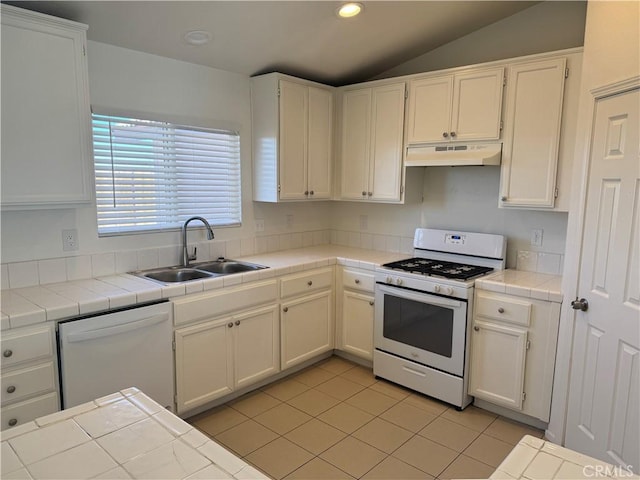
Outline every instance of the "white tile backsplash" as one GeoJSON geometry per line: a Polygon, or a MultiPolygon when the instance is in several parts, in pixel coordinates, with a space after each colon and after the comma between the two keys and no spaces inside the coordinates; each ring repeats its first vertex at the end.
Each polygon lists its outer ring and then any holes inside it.
{"type": "Polygon", "coordinates": [[[309,247],[314,245],[314,240],[315,232],[303,232],[302,235],[302,246],[305,247],[309,247]]]}
{"type": "Polygon", "coordinates": [[[373,238],[372,234],[368,233],[361,233],[360,238],[360,247],[364,249],[372,249],[373,247],[373,238]]]}
{"type": "Polygon", "coordinates": [[[541,273],[556,274],[561,274],[561,255],[557,254],[538,252],[538,259],[537,272],[541,273]]]}
{"type": "Polygon", "coordinates": [[[564,255],[553,253],[540,252],[521,250],[517,252],[517,258],[516,269],[526,271],[556,275],[561,275],[563,270],[563,265],[564,255]]]}
{"type": "Polygon", "coordinates": [[[66,262],[64,258],[60,258],[56,259],[38,260],[39,282],[41,284],[48,284],[52,283],[65,282],[67,279],[66,266],[66,262]]]}
{"type": "MultiPolygon", "coordinates": [[[[158,248],[158,265],[162,267],[179,265],[182,261],[181,250],[174,246],[158,248]]],[[[200,247],[200,245],[197,245],[197,261],[203,261],[208,260],[208,248],[205,250],[200,247]],[[205,252],[207,258],[203,258],[205,252]]],[[[189,254],[193,253],[193,247],[190,247],[189,254]]]]}
{"type": "MultiPolygon", "coordinates": [[[[241,252],[241,256],[247,256],[255,254],[255,237],[247,237],[240,240],[241,252]]],[[[292,246],[291,248],[296,248],[292,246]]]]}
{"type": "Polygon", "coordinates": [[[12,263],[8,265],[9,283],[11,288],[17,288],[31,286],[39,284],[38,269],[38,265],[36,261],[32,261],[28,262],[22,262],[12,263]]]}
{"type": "Polygon", "coordinates": [[[385,251],[386,249],[386,235],[374,234],[373,237],[373,250],[381,251],[385,251]]]}
{"type": "Polygon", "coordinates": [[[348,246],[356,248],[360,248],[361,246],[361,236],[360,232],[348,232],[348,246]]]}
{"type": "Polygon", "coordinates": [[[110,275],[115,273],[115,253],[101,253],[99,254],[95,254],[91,256],[92,268],[92,276],[95,277],[110,275]]]}
{"type": "Polygon", "coordinates": [[[233,259],[241,256],[241,245],[239,239],[230,240],[226,241],[226,257],[233,259]]]}
{"type": "Polygon", "coordinates": [[[288,234],[280,234],[279,237],[279,249],[282,250],[286,250],[291,248],[291,234],[286,233],[288,234]]]}
{"type": "Polygon", "coordinates": [[[302,234],[300,233],[292,233],[291,235],[291,239],[290,248],[294,249],[303,247],[302,246],[302,234]]]}
{"type": "Polygon", "coordinates": [[[66,265],[67,279],[71,281],[74,280],[79,280],[92,278],[91,256],[87,255],[79,255],[81,256],[69,257],[65,258],[66,265]]]}
{"type": "Polygon", "coordinates": [[[400,237],[394,236],[387,236],[386,238],[385,245],[386,243],[385,251],[391,252],[394,253],[399,253],[400,251],[400,237]]]}
{"type": "Polygon", "coordinates": [[[137,258],[138,268],[142,270],[147,269],[157,268],[159,265],[159,258],[158,249],[145,249],[137,252],[137,258]]]}
{"type": "Polygon", "coordinates": [[[210,254],[209,252],[210,259],[216,259],[220,257],[227,257],[226,250],[226,241],[221,241],[215,240],[209,243],[209,248],[210,254]]]}
{"type": "Polygon", "coordinates": [[[138,270],[137,251],[123,251],[115,253],[116,269],[116,273],[124,273],[132,271],[138,270]]]}
{"type": "Polygon", "coordinates": [[[0,267],[0,289],[5,289],[10,288],[9,278],[9,274],[8,265],[3,263],[0,267]]]}

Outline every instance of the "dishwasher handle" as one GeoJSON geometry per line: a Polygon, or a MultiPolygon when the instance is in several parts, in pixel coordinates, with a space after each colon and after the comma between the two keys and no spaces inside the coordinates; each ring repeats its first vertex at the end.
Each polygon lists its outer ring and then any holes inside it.
{"type": "Polygon", "coordinates": [[[97,339],[128,332],[135,330],[152,326],[166,321],[168,318],[168,314],[159,314],[143,319],[115,326],[86,331],[87,332],[70,333],[67,337],[67,342],[74,343],[97,339]]]}

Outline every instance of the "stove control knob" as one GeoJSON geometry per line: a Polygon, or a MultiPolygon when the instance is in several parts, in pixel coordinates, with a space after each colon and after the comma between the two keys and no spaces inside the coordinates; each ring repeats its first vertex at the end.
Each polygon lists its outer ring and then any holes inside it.
{"type": "Polygon", "coordinates": [[[441,289],[440,285],[435,285],[434,287],[434,291],[435,293],[439,293],[441,289]]]}
{"type": "Polygon", "coordinates": [[[446,294],[449,295],[453,295],[454,291],[455,290],[451,287],[447,287],[445,291],[446,294]]]}
{"type": "Polygon", "coordinates": [[[386,283],[389,284],[393,283],[393,278],[391,276],[387,276],[386,279],[386,283]]]}
{"type": "Polygon", "coordinates": [[[396,284],[400,286],[401,285],[403,284],[403,280],[401,278],[397,278],[396,280],[396,284]]]}

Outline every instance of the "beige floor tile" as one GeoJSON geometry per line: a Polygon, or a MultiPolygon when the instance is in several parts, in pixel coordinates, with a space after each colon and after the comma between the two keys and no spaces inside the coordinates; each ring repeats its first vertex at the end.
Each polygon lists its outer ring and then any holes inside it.
{"type": "Polygon", "coordinates": [[[339,400],[315,389],[311,389],[287,401],[288,404],[312,416],[316,416],[339,403],[339,400]]]}
{"type": "Polygon", "coordinates": [[[316,457],[296,470],[285,478],[288,480],[350,480],[354,478],[331,464],[321,459],[316,457]]]}
{"type": "Polygon", "coordinates": [[[400,402],[384,412],[380,417],[403,428],[416,433],[422,429],[436,418],[436,416],[419,408],[400,402]]]}
{"type": "Polygon", "coordinates": [[[374,467],[384,459],[387,455],[381,451],[374,448],[359,440],[352,437],[347,437],[320,455],[320,457],[341,470],[357,478],[359,478],[374,467]]]}
{"type": "Polygon", "coordinates": [[[223,444],[241,456],[245,456],[279,437],[277,434],[253,420],[249,420],[223,432],[215,437],[215,440],[223,444]]]}
{"type": "Polygon", "coordinates": [[[302,393],[310,388],[310,387],[293,379],[285,379],[285,380],[266,386],[262,390],[269,395],[284,402],[302,393]]]}
{"type": "Polygon", "coordinates": [[[519,442],[524,435],[531,435],[538,438],[542,438],[544,431],[536,429],[527,425],[512,421],[503,417],[499,417],[492,423],[487,428],[483,433],[508,443],[515,445],[519,442]]]}
{"type": "Polygon", "coordinates": [[[347,433],[351,433],[370,421],[374,418],[374,416],[357,408],[345,403],[340,403],[316,417],[320,420],[347,433]]]}
{"type": "Polygon", "coordinates": [[[224,431],[248,420],[248,417],[233,409],[227,406],[222,406],[188,420],[197,428],[203,432],[211,436],[215,436],[224,431]]]}
{"type": "Polygon", "coordinates": [[[450,406],[434,398],[423,395],[419,393],[412,393],[407,397],[403,401],[411,405],[425,410],[436,415],[439,415],[445,412],[450,406]]]}
{"type": "Polygon", "coordinates": [[[317,455],[323,452],[343,439],[347,434],[317,419],[313,419],[308,422],[300,426],[286,434],[285,438],[313,453],[317,455]]]}
{"type": "Polygon", "coordinates": [[[374,418],[372,421],[366,424],[352,434],[352,436],[359,439],[380,450],[390,454],[412,437],[413,433],[384,420],[379,418],[374,418]]]}
{"type": "Polygon", "coordinates": [[[323,369],[328,371],[337,375],[341,374],[355,367],[356,364],[345,359],[341,358],[337,356],[333,356],[328,359],[317,364],[316,366],[323,369]]]}
{"type": "Polygon", "coordinates": [[[284,438],[280,437],[246,456],[246,460],[265,472],[274,479],[281,479],[312,459],[313,455],[284,438]]]}
{"type": "Polygon", "coordinates": [[[261,391],[256,391],[240,397],[227,405],[248,417],[253,417],[274,407],[281,403],[279,400],[261,391]]]}
{"type": "Polygon", "coordinates": [[[294,375],[293,379],[306,385],[310,387],[314,387],[336,376],[336,374],[324,369],[317,367],[311,367],[304,370],[298,374],[294,375]]]}
{"type": "Polygon", "coordinates": [[[460,452],[464,451],[480,434],[480,433],[446,419],[438,417],[432,422],[419,432],[420,435],[447,447],[460,452]]]}
{"type": "Polygon", "coordinates": [[[430,480],[434,478],[426,473],[402,461],[391,456],[389,456],[365,475],[361,478],[369,480],[396,480],[400,479],[405,480],[411,480],[415,479],[430,480]]]}
{"type": "Polygon", "coordinates": [[[392,383],[385,380],[380,379],[370,386],[369,388],[389,396],[396,399],[401,400],[409,396],[411,392],[407,389],[398,385],[392,383]]]}
{"type": "Polygon", "coordinates": [[[368,387],[376,383],[376,380],[372,369],[361,366],[357,366],[343,373],[340,376],[351,381],[358,383],[364,386],[368,387]]]}
{"type": "Polygon", "coordinates": [[[461,479],[473,479],[488,478],[494,472],[494,468],[473,459],[464,455],[460,455],[440,474],[439,478],[440,480],[461,479]]]}
{"type": "Polygon", "coordinates": [[[513,447],[513,445],[484,434],[481,434],[470,446],[465,449],[463,453],[467,456],[493,467],[497,467],[511,451],[513,447]]]}
{"type": "Polygon", "coordinates": [[[398,400],[376,391],[368,388],[359,392],[345,401],[347,403],[374,415],[379,415],[397,403],[398,403],[398,400]]]}
{"type": "Polygon", "coordinates": [[[411,465],[436,477],[458,456],[458,452],[416,435],[404,444],[393,453],[393,456],[411,465]]]}
{"type": "Polygon", "coordinates": [[[482,432],[497,418],[497,415],[473,406],[468,406],[461,412],[452,407],[443,413],[442,412],[442,417],[477,431],[482,432]]]}
{"type": "Polygon", "coordinates": [[[359,384],[340,377],[335,377],[327,381],[316,386],[315,389],[327,394],[339,400],[343,401],[351,397],[365,388],[365,387],[359,384]]]}
{"type": "Polygon", "coordinates": [[[312,417],[305,413],[287,404],[283,403],[255,417],[254,420],[281,435],[283,435],[306,422],[310,420],[312,417]]]}

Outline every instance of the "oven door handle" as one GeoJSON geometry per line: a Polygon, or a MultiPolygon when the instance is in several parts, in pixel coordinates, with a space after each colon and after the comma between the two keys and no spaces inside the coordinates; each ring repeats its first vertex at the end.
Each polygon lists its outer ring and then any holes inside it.
{"type": "Polygon", "coordinates": [[[376,286],[381,293],[385,293],[397,297],[417,301],[423,303],[427,303],[439,306],[458,308],[463,305],[461,301],[453,299],[433,295],[427,292],[415,292],[408,290],[399,288],[391,287],[385,285],[377,284],[376,286]]]}

